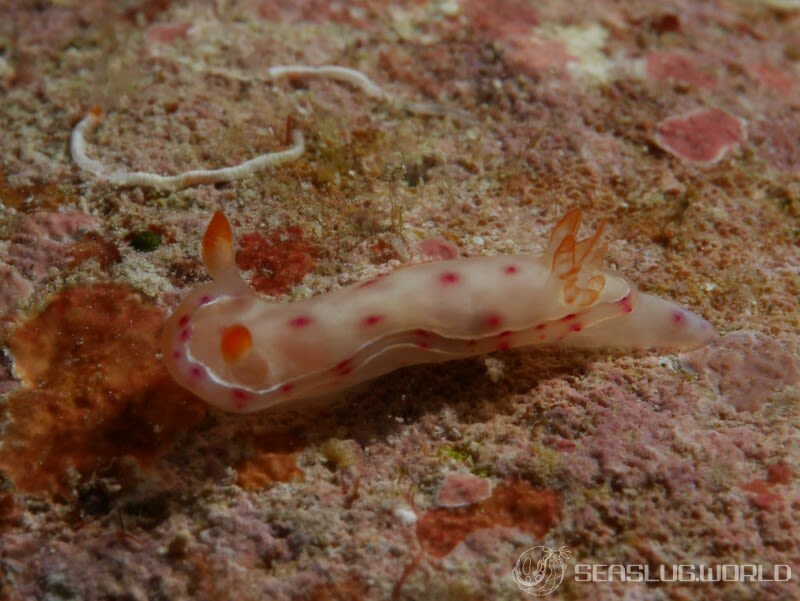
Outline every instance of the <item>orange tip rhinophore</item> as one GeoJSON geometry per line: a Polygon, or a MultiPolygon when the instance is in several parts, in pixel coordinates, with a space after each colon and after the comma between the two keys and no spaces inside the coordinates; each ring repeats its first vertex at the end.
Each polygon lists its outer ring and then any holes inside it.
{"type": "Polygon", "coordinates": [[[220,348],[222,356],[226,363],[231,364],[238,362],[248,353],[252,346],[252,336],[248,328],[240,324],[237,324],[226,327],[222,334],[220,348]]]}
{"type": "Polygon", "coordinates": [[[202,249],[203,261],[209,273],[215,278],[234,263],[233,245],[233,235],[231,226],[222,211],[216,211],[210,221],[203,238],[202,249]]]}

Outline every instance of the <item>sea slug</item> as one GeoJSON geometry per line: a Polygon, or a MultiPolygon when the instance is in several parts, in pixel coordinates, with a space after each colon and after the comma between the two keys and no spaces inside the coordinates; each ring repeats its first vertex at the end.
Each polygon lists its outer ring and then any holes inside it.
{"type": "Polygon", "coordinates": [[[210,404],[227,411],[252,412],[343,389],[407,365],[444,361],[517,347],[558,343],[569,346],[691,348],[704,344],[717,334],[708,322],[669,301],[639,291],[625,276],[600,268],[606,245],[601,241],[602,227],[591,237],[577,240],[581,211],[573,208],[556,224],[544,253],[460,258],[416,265],[302,301],[291,303],[266,302],[250,289],[235,266],[232,228],[222,212],[215,212],[204,235],[202,249],[204,263],[213,280],[192,290],[165,324],[162,347],[165,364],[176,381],[210,404]]]}

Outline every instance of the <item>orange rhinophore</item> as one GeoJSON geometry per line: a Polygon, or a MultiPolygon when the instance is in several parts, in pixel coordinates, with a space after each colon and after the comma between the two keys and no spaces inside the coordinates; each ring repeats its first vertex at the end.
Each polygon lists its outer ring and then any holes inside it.
{"type": "Polygon", "coordinates": [[[222,356],[227,363],[232,364],[239,362],[242,358],[246,356],[252,347],[252,336],[248,328],[240,324],[234,324],[224,329],[221,339],[220,348],[222,356]]]}
{"type": "Polygon", "coordinates": [[[224,271],[234,263],[233,240],[233,234],[230,224],[222,211],[216,211],[211,220],[204,235],[202,246],[204,263],[209,273],[216,278],[224,271]]]}

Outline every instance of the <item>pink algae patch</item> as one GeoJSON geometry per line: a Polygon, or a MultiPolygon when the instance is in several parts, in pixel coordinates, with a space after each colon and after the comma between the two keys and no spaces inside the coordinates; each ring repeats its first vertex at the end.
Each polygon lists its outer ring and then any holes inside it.
{"type": "Polygon", "coordinates": [[[450,242],[442,238],[434,237],[425,240],[419,244],[419,249],[429,260],[444,260],[455,259],[460,256],[460,252],[457,246],[450,242]]]}
{"type": "Polygon", "coordinates": [[[192,25],[189,23],[165,23],[163,24],[155,24],[148,27],[145,33],[146,40],[150,43],[170,44],[175,41],[187,38],[192,25]]]}
{"type": "Polygon", "coordinates": [[[507,38],[502,45],[506,59],[509,63],[534,76],[539,75],[542,71],[553,70],[559,71],[564,69],[569,62],[579,60],[575,56],[569,53],[565,44],[562,40],[547,39],[533,40],[530,35],[507,38]]]}
{"type": "Polygon", "coordinates": [[[372,20],[367,17],[376,18],[379,9],[369,3],[355,2],[332,2],[328,0],[258,0],[255,4],[257,14],[262,18],[267,20],[288,23],[304,22],[347,25],[356,29],[366,29],[372,25],[372,20]]]}
{"type": "Polygon", "coordinates": [[[98,227],[98,222],[96,218],[78,211],[66,211],[40,212],[24,215],[17,223],[11,236],[5,259],[8,264],[14,266],[21,274],[30,279],[38,279],[44,276],[51,267],[61,268],[66,265],[68,258],[67,244],[79,239],[81,235],[98,227]]]}
{"type": "Polygon", "coordinates": [[[491,38],[505,38],[511,36],[529,35],[534,27],[538,25],[540,20],[538,12],[527,0],[468,0],[462,4],[463,11],[473,29],[477,31],[489,34],[491,38]]]}
{"type": "Polygon", "coordinates": [[[141,468],[146,468],[184,432],[201,419],[205,412],[204,405],[171,380],[158,356],[164,313],[158,308],[144,301],[131,288],[108,284],[98,284],[89,287],[66,289],[52,298],[43,311],[13,331],[8,344],[24,386],[10,395],[6,409],[9,421],[0,439],[0,468],[20,490],[28,492],[68,495],[71,488],[70,472],[87,479],[95,475],[114,476],[124,485],[130,485],[130,459],[141,468]]]}
{"type": "Polygon", "coordinates": [[[795,171],[800,170],[800,145],[796,144],[800,136],[800,121],[793,114],[785,114],[780,116],[761,119],[754,124],[753,143],[757,147],[759,156],[776,168],[795,171]]]}
{"type": "Polygon", "coordinates": [[[463,12],[472,28],[475,32],[488,38],[494,46],[500,49],[506,61],[521,71],[537,76],[542,71],[550,69],[561,70],[569,62],[577,59],[567,52],[566,46],[561,40],[537,39],[533,37],[534,30],[540,23],[539,11],[530,3],[523,0],[469,0],[463,3],[463,12]]]}
{"type": "Polygon", "coordinates": [[[712,385],[716,385],[722,398],[738,410],[743,411],[757,411],[769,399],[771,395],[787,386],[800,384],[800,361],[794,358],[790,349],[779,342],[761,334],[748,332],[736,332],[723,337],[712,344],[687,354],[685,360],[692,369],[705,376],[712,385]]]}
{"type": "Polygon", "coordinates": [[[477,530],[496,527],[513,527],[539,538],[543,537],[558,521],[560,514],[560,501],[556,493],[549,490],[535,489],[528,484],[520,481],[510,481],[497,486],[490,497],[480,502],[465,507],[436,509],[428,512],[417,523],[416,532],[419,542],[428,553],[436,557],[442,557],[446,555],[471,533],[477,530]]]}
{"type": "Polygon", "coordinates": [[[694,60],[685,54],[680,52],[668,51],[670,52],[653,52],[647,55],[645,62],[646,77],[655,81],[678,82],[705,89],[712,89],[716,87],[716,78],[713,73],[704,68],[698,67],[694,60]]]}
{"type": "Polygon", "coordinates": [[[295,225],[271,232],[268,238],[256,232],[245,234],[239,239],[239,249],[236,255],[236,263],[242,270],[255,270],[252,280],[253,287],[260,292],[271,295],[285,294],[294,286],[300,283],[305,275],[313,270],[318,252],[316,248],[305,241],[302,230],[295,225]]]}
{"type": "Polygon", "coordinates": [[[442,484],[438,492],[436,501],[438,506],[450,508],[460,507],[470,505],[481,501],[487,498],[491,495],[491,484],[488,479],[475,476],[471,474],[455,473],[448,475],[442,484]]]}
{"type": "Polygon", "coordinates": [[[785,97],[789,97],[797,91],[797,80],[788,73],[767,63],[757,63],[747,67],[748,73],[770,92],[776,92],[785,97]]]}
{"type": "Polygon", "coordinates": [[[701,164],[712,164],[720,160],[728,150],[744,140],[746,133],[743,121],[732,115],[719,109],[701,109],[684,115],[669,118],[658,125],[655,141],[664,150],[686,161],[701,164]]]}

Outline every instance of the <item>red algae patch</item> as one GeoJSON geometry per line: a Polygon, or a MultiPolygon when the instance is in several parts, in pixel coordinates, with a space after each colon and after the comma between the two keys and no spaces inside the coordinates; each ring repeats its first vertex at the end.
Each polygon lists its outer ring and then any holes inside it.
{"type": "Polygon", "coordinates": [[[727,151],[745,139],[746,134],[745,125],[742,120],[719,109],[701,109],[679,116],[669,118],[658,125],[655,141],[664,150],[690,163],[709,165],[719,161],[727,151]]]}
{"type": "Polygon", "coordinates": [[[484,500],[490,497],[491,493],[491,482],[487,479],[478,477],[471,474],[454,473],[448,475],[442,484],[437,494],[437,504],[441,507],[453,508],[470,505],[484,500]]]}
{"type": "Polygon", "coordinates": [[[528,484],[520,481],[512,481],[498,485],[488,499],[467,507],[435,509],[424,514],[417,525],[416,532],[419,542],[427,552],[436,557],[444,557],[468,535],[477,530],[496,527],[513,527],[539,538],[545,535],[556,523],[560,514],[560,501],[557,495],[549,490],[535,489],[528,484]]]}
{"type": "Polygon", "coordinates": [[[749,493],[751,502],[756,508],[769,511],[778,508],[785,503],[782,495],[772,490],[772,484],[763,480],[754,480],[740,485],[741,489],[749,493]]]}
{"type": "Polygon", "coordinates": [[[295,225],[272,232],[268,238],[256,232],[242,235],[238,242],[240,248],[236,254],[236,263],[241,270],[252,270],[256,272],[252,279],[252,286],[260,292],[271,295],[280,295],[289,291],[291,287],[300,283],[305,275],[313,270],[318,252],[316,248],[305,241],[301,229],[295,225]]]}
{"type": "Polygon", "coordinates": [[[257,490],[265,488],[272,484],[279,482],[302,481],[305,475],[297,464],[297,459],[304,445],[302,439],[297,435],[262,432],[255,435],[250,444],[252,451],[237,467],[239,485],[246,490],[257,490]]]}
{"type": "Polygon", "coordinates": [[[141,300],[140,296],[128,287],[110,284],[96,285],[64,290],[52,298],[44,310],[12,332],[8,344],[24,387],[10,395],[7,407],[8,423],[0,440],[0,468],[20,490],[33,493],[69,494],[69,474],[76,472],[84,479],[98,473],[114,474],[122,458],[132,458],[139,467],[146,467],[205,414],[205,406],[172,381],[158,357],[159,341],[164,316],[160,309],[141,300]]]}

